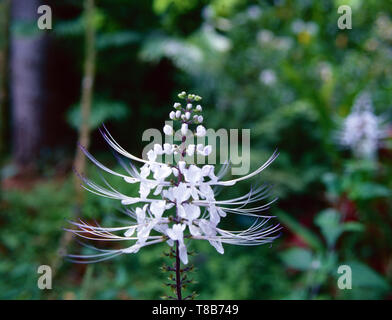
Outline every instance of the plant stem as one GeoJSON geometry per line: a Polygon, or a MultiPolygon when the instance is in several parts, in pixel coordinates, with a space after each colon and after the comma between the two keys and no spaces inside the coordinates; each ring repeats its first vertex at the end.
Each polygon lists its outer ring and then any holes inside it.
{"type": "MultiPolygon", "coordinates": [[[[81,102],[80,106],[81,110],[81,122],[79,128],[79,141],[81,145],[87,149],[89,148],[90,138],[90,127],[89,123],[93,99],[93,93],[95,73],[96,63],[96,56],[95,39],[96,27],[94,22],[95,6],[95,0],[84,0],[85,12],[85,20],[86,24],[85,35],[85,48],[84,71],[81,89],[81,102]]],[[[86,158],[81,150],[78,146],[74,160],[74,167],[77,172],[84,173],[86,165],[86,158]]],[[[74,182],[74,186],[76,193],[76,205],[79,209],[83,203],[84,192],[82,188],[80,188],[80,181],[76,176],[74,182]]]]}
{"type": "Polygon", "coordinates": [[[176,286],[177,300],[182,300],[181,285],[181,277],[180,268],[181,264],[179,256],[179,242],[177,241],[175,242],[176,248],[176,286]]]}
{"type": "MultiPolygon", "coordinates": [[[[85,0],[84,3],[85,21],[86,25],[85,32],[85,47],[84,70],[81,88],[81,115],[82,119],[79,129],[79,141],[81,145],[88,149],[90,140],[90,132],[89,121],[92,107],[94,83],[96,63],[96,56],[95,39],[96,27],[94,22],[95,0],[85,0]]],[[[62,256],[65,255],[68,246],[72,240],[72,233],[68,232],[63,234],[62,238],[60,240],[58,255],[53,263],[53,275],[58,270],[62,262],[62,256]]],[[[84,200],[84,193],[82,188],[80,188],[80,182],[79,178],[75,176],[74,179],[75,201],[73,215],[75,219],[78,219],[84,200]]],[[[77,147],[74,160],[74,167],[77,172],[84,173],[86,165],[86,159],[81,149],[77,147]]]]}

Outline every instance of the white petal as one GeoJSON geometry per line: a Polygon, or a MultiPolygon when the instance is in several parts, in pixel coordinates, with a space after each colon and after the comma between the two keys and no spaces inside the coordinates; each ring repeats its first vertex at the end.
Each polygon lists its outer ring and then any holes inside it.
{"type": "Polygon", "coordinates": [[[153,150],[151,150],[147,152],[147,156],[149,161],[155,161],[157,156],[153,150]]]}
{"type": "Polygon", "coordinates": [[[141,246],[138,244],[136,244],[132,246],[122,250],[123,253],[137,253],[139,250],[141,246]]]}
{"type": "Polygon", "coordinates": [[[180,204],[177,205],[177,210],[178,216],[182,218],[186,218],[186,212],[184,206],[183,206],[180,204]]]}
{"type": "Polygon", "coordinates": [[[188,129],[188,124],[184,123],[183,123],[181,127],[181,132],[184,137],[187,133],[188,129]]]}
{"type": "Polygon", "coordinates": [[[207,155],[211,154],[212,150],[212,147],[209,145],[205,147],[203,151],[203,153],[205,156],[209,156],[207,155]]]}
{"type": "Polygon", "coordinates": [[[129,237],[131,237],[134,233],[136,229],[136,227],[132,226],[134,227],[130,227],[124,234],[124,236],[129,237]]]}
{"type": "Polygon", "coordinates": [[[150,205],[150,209],[152,213],[153,213],[155,217],[160,218],[165,210],[166,201],[164,200],[156,200],[158,201],[153,201],[150,205]]]}
{"type": "Polygon", "coordinates": [[[140,201],[140,199],[138,198],[133,198],[129,197],[129,198],[124,199],[120,202],[124,205],[127,205],[136,203],[140,201]]]}
{"type": "Polygon", "coordinates": [[[184,243],[180,243],[179,248],[179,253],[180,259],[183,264],[187,264],[188,262],[187,248],[186,247],[184,243]]]}
{"type": "Polygon", "coordinates": [[[198,218],[200,215],[200,209],[198,206],[190,204],[185,203],[183,206],[185,211],[185,218],[186,218],[191,221],[198,218]]]}
{"type": "Polygon", "coordinates": [[[154,146],[154,150],[155,154],[160,155],[164,154],[163,153],[163,150],[161,145],[159,144],[155,144],[154,146]]]}
{"type": "Polygon", "coordinates": [[[200,236],[201,234],[200,229],[196,226],[192,224],[189,224],[188,227],[190,232],[192,236],[200,236]]]}
{"type": "Polygon", "coordinates": [[[224,254],[224,249],[222,245],[221,241],[209,241],[212,246],[214,246],[218,253],[223,254],[224,254]]]}

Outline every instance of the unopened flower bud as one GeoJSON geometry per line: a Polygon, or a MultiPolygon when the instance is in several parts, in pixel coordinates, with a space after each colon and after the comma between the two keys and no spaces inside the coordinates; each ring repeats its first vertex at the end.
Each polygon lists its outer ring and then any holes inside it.
{"type": "Polygon", "coordinates": [[[203,153],[206,157],[207,156],[212,152],[212,148],[211,145],[207,145],[209,146],[204,147],[203,153]]]}
{"type": "Polygon", "coordinates": [[[175,119],[175,117],[176,113],[173,111],[171,113],[170,111],[169,118],[173,120],[175,119]]]}
{"type": "Polygon", "coordinates": [[[174,103],[173,107],[178,110],[179,109],[181,109],[181,104],[179,103],[174,103]]]}
{"type": "Polygon", "coordinates": [[[200,126],[197,126],[196,131],[196,136],[201,137],[205,136],[206,132],[206,130],[202,125],[198,125],[200,126]]]}
{"type": "Polygon", "coordinates": [[[201,116],[198,116],[198,122],[201,123],[203,122],[203,116],[199,115],[201,116]]]}
{"type": "Polygon", "coordinates": [[[176,118],[180,118],[181,114],[181,111],[176,111],[175,116],[176,118]]]}
{"type": "Polygon", "coordinates": [[[202,109],[201,105],[197,105],[195,109],[195,111],[200,112],[202,111],[202,109]]]}
{"type": "Polygon", "coordinates": [[[173,128],[169,125],[165,125],[163,129],[164,133],[167,135],[172,135],[173,133],[173,128]]]}
{"type": "Polygon", "coordinates": [[[187,104],[186,108],[187,110],[191,110],[193,106],[191,105],[193,104],[188,103],[190,104],[187,104]]]}
{"type": "Polygon", "coordinates": [[[179,94],[178,93],[178,97],[182,99],[185,99],[186,95],[186,93],[187,92],[183,91],[179,94]]]}
{"type": "Polygon", "coordinates": [[[186,112],[185,115],[186,120],[189,120],[190,118],[190,114],[191,116],[190,112],[186,112]]]}

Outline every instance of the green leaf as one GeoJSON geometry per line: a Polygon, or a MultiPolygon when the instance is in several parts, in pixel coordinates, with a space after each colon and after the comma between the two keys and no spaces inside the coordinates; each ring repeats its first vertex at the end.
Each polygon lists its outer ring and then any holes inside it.
{"type": "Polygon", "coordinates": [[[68,37],[71,36],[78,36],[83,34],[85,27],[85,20],[83,16],[78,17],[72,20],[58,22],[55,26],[54,30],[57,35],[62,36],[68,37]]]}
{"type": "Polygon", "coordinates": [[[134,43],[140,40],[140,36],[138,33],[130,31],[124,31],[122,32],[112,32],[98,35],[97,38],[96,47],[99,49],[105,49],[113,47],[119,47],[133,43],[134,43]]]}
{"type": "Polygon", "coordinates": [[[374,183],[369,183],[363,182],[365,183],[359,183],[354,185],[353,189],[349,192],[349,194],[352,199],[361,200],[366,200],[370,199],[377,198],[387,197],[391,195],[391,191],[386,187],[382,185],[374,183]]]}
{"type": "MultiPolygon", "coordinates": [[[[89,121],[90,128],[95,129],[104,122],[108,120],[115,120],[119,121],[124,119],[129,116],[130,110],[125,104],[121,102],[117,102],[102,100],[96,100],[93,104],[89,121]]],[[[67,120],[72,127],[76,129],[80,126],[81,122],[81,112],[80,103],[71,108],[67,115],[67,120]]]]}
{"type": "Polygon", "coordinates": [[[375,288],[381,290],[387,290],[391,287],[386,280],[379,274],[371,268],[365,264],[361,262],[357,261],[350,261],[343,264],[349,266],[350,266],[352,271],[352,285],[353,291],[357,287],[375,288]]]}
{"type": "Polygon", "coordinates": [[[310,247],[317,251],[318,250],[323,250],[323,245],[318,236],[302,225],[298,222],[297,223],[296,219],[290,216],[284,212],[279,210],[276,214],[280,221],[289,228],[297,235],[303,239],[310,247]]]}
{"type": "Polygon", "coordinates": [[[312,252],[309,250],[302,248],[294,248],[286,250],[282,253],[281,254],[281,258],[287,267],[289,267],[298,270],[305,271],[310,269],[312,264],[313,259],[312,252]]]}
{"type": "Polygon", "coordinates": [[[321,232],[327,243],[328,247],[330,247],[334,245],[339,237],[343,231],[343,227],[340,221],[340,213],[333,209],[327,209],[322,211],[317,215],[315,219],[315,223],[321,230],[321,232]]]}
{"type": "Polygon", "coordinates": [[[347,222],[343,224],[343,228],[345,232],[346,231],[360,232],[364,230],[364,225],[358,222],[347,222]]]}

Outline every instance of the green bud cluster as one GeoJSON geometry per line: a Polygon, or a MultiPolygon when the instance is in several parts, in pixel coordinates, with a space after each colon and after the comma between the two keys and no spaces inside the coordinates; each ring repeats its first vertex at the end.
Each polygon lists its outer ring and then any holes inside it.
{"type": "Polygon", "coordinates": [[[183,91],[177,95],[181,99],[185,99],[189,102],[197,101],[195,102],[197,102],[202,100],[202,97],[198,95],[192,94],[188,94],[184,91],[183,91]]]}
{"type": "MultiPolygon", "coordinates": [[[[172,266],[168,265],[164,263],[160,268],[161,271],[165,273],[168,272],[170,273],[167,278],[168,281],[163,285],[170,288],[175,295],[176,291],[176,279],[175,274],[176,270],[175,265],[175,261],[172,266]]],[[[180,283],[182,289],[186,289],[189,285],[197,283],[194,279],[188,278],[188,273],[194,272],[196,269],[192,263],[191,265],[184,267],[179,270],[181,277],[180,283]]],[[[164,252],[163,255],[171,259],[176,258],[176,253],[174,248],[170,248],[170,252],[164,252]]],[[[194,300],[197,296],[196,292],[194,292],[183,299],[188,300],[194,300]]],[[[175,296],[165,295],[160,298],[167,300],[176,300],[175,296]]],[[[194,251],[187,253],[190,255],[195,255],[194,251]]]]}

